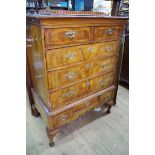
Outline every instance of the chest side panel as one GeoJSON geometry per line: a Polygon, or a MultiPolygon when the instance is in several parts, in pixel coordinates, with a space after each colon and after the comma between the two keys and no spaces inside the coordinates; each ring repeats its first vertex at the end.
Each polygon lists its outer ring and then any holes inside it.
{"type": "Polygon", "coordinates": [[[46,79],[45,75],[46,69],[46,62],[44,58],[45,57],[44,54],[42,39],[41,27],[40,26],[27,23],[28,30],[27,33],[27,43],[29,46],[29,51],[27,52],[28,58],[28,62],[30,66],[30,71],[33,87],[36,91],[44,103],[48,106],[48,95],[46,87],[46,79]]]}

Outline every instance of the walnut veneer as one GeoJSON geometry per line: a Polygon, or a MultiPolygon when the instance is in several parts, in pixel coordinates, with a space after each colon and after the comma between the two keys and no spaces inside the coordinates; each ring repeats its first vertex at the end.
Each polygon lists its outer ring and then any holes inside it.
{"type": "Polygon", "coordinates": [[[41,15],[27,15],[27,48],[29,48],[27,55],[33,87],[32,92],[36,108],[47,125],[47,131],[50,142],[50,146],[54,145],[53,139],[60,127],[76,119],[81,115],[102,104],[108,105],[108,114],[112,105],[116,102],[116,98],[121,57],[120,46],[121,35],[127,19],[125,18],[94,16],[71,16],[67,15],[65,16],[59,15],[55,16],[41,15]]]}

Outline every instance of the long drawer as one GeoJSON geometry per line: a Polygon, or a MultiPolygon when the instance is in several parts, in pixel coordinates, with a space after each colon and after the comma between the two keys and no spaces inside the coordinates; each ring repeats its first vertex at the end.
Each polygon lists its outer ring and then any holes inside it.
{"type": "Polygon", "coordinates": [[[71,47],[62,48],[50,50],[48,50],[46,54],[47,64],[47,69],[50,70],[56,68],[65,67],[63,66],[71,65],[77,63],[83,62],[84,61],[91,60],[95,58],[102,59],[113,55],[117,55],[118,53],[119,42],[117,41],[110,41],[112,42],[107,42],[91,44],[84,45],[71,47]]]}
{"type": "Polygon", "coordinates": [[[71,86],[69,86],[53,92],[49,94],[50,101],[51,105],[51,108],[55,109],[56,108],[65,106],[70,103],[81,98],[83,98],[90,95],[91,94],[104,89],[111,86],[113,84],[115,76],[115,72],[111,72],[106,74],[98,76],[99,77],[88,79],[90,80],[86,80],[83,82],[78,83],[71,86]]]}
{"type": "Polygon", "coordinates": [[[64,69],[61,69],[49,72],[48,75],[48,87],[49,89],[53,89],[67,85],[82,79],[91,77],[108,72],[114,70],[116,70],[117,59],[118,58],[114,56],[114,57],[107,58],[102,60],[94,61],[87,62],[80,65],[78,65],[74,67],[68,67],[64,69]]]}
{"type": "Polygon", "coordinates": [[[90,110],[95,108],[96,107],[101,104],[103,104],[113,99],[113,96],[114,90],[111,90],[99,96],[94,98],[87,101],[82,102],[74,107],[70,109],[58,114],[51,119],[53,126],[55,129],[68,123],[73,120],[77,119],[79,116],[84,114],[88,111],[90,111],[90,110]],[[100,99],[102,95],[102,100],[99,100],[99,97],[100,99]]]}

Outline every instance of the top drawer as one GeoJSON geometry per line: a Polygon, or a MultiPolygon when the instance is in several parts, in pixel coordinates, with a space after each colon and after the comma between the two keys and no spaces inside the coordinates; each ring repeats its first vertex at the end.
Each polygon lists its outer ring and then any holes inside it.
{"type": "Polygon", "coordinates": [[[44,30],[45,32],[45,40],[46,48],[51,49],[49,48],[54,48],[58,46],[61,47],[68,45],[74,45],[83,43],[87,43],[90,42],[91,36],[91,34],[90,27],[71,27],[69,28],[48,28],[44,30]]]}
{"type": "Polygon", "coordinates": [[[120,39],[122,30],[122,27],[120,26],[98,26],[100,27],[95,27],[94,32],[94,36],[93,41],[97,42],[104,41],[116,40],[120,39]]]}

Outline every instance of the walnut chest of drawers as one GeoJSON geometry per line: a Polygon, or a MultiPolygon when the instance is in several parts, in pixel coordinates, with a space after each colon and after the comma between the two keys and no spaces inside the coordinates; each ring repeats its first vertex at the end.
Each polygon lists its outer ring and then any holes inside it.
{"type": "Polygon", "coordinates": [[[93,109],[102,104],[106,104],[108,108],[106,113],[109,113],[112,105],[115,104],[117,91],[121,57],[120,44],[121,46],[121,37],[124,26],[126,22],[125,18],[94,16],[64,16],[56,15],[58,16],[38,15],[27,15],[27,52],[28,62],[30,69],[30,73],[33,86],[32,91],[34,101],[34,105],[47,125],[47,131],[50,142],[50,146],[54,145],[53,139],[60,127],[76,119],[81,115],[93,109]]]}

